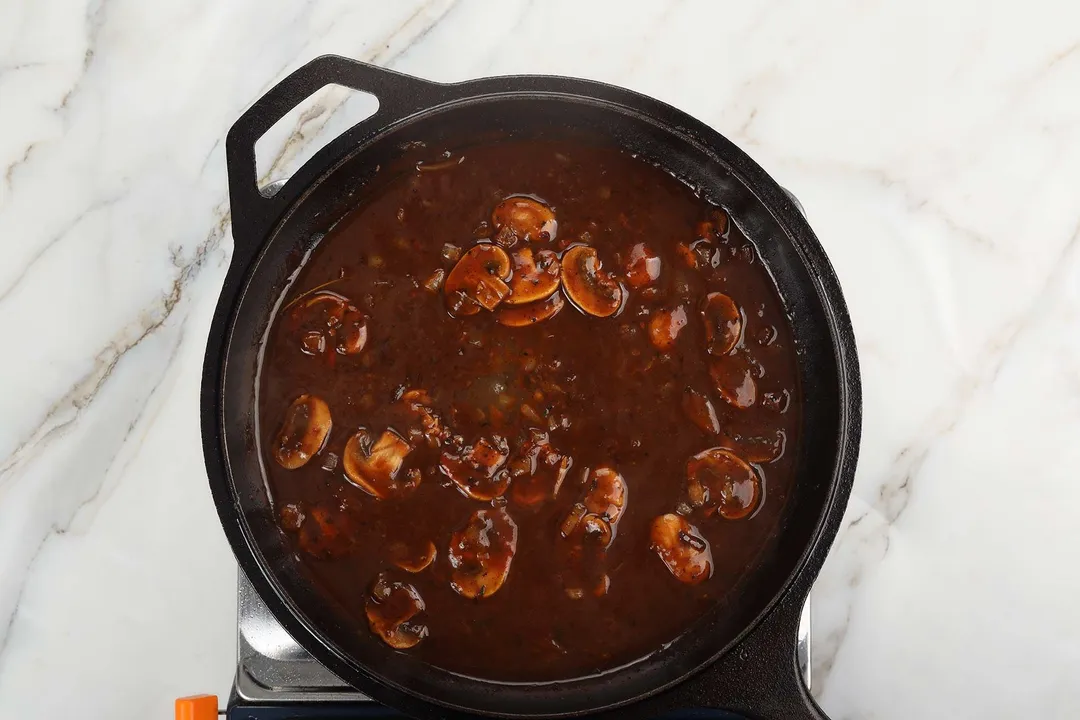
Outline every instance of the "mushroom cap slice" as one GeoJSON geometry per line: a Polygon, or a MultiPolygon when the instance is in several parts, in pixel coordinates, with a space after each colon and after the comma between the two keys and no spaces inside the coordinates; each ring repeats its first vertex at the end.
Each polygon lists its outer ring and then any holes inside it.
{"type": "Polygon", "coordinates": [[[615,535],[614,522],[609,522],[604,516],[594,513],[587,513],[582,519],[578,527],[581,534],[581,540],[584,545],[589,543],[602,548],[607,548],[613,542],[615,535]]]}
{"type": "Polygon", "coordinates": [[[489,597],[498,591],[506,580],[516,551],[518,532],[517,525],[503,507],[475,511],[463,528],[452,534],[448,557],[452,569],[451,586],[458,594],[471,599],[489,597]]]}
{"type": "Polygon", "coordinates": [[[408,649],[418,644],[428,633],[426,625],[410,622],[425,609],[424,601],[415,587],[408,583],[392,582],[386,573],[380,573],[373,583],[365,603],[365,610],[371,631],[394,649],[408,649]]]}
{"type": "Polygon", "coordinates": [[[560,283],[561,264],[556,253],[550,250],[542,250],[535,254],[530,247],[522,247],[511,255],[513,274],[509,282],[511,293],[503,302],[507,305],[521,305],[545,300],[557,291],[560,283]]]}
{"type": "Polygon", "coordinates": [[[293,320],[307,326],[311,326],[321,329],[333,328],[339,324],[349,304],[349,299],[333,291],[320,290],[298,298],[295,305],[290,314],[293,320]]]}
{"type": "Polygon", "coordinates": [[[444,284],[444,291],[451,309],[458,315],[470,315],[478,313],[481,309],[492,310],[500,304],[510,293],[510,288],[506,282],[511,276],[511,261],[505,250],[495,245],[487,243],[476,245],[464,254],[450,272],[444,284]]]}
{"type": "Polygon", "coordinates": [[[451,479],[462,494],[474,500],[489,501],[504,494],[510,484],[510,472],[502,468],[509,454],[509,449],[505,439],[499,436],[482,437],[472,445],[464,447],[460,453],[444,452],[440,458],[439,469],[451,479]]]}
{"type": "Polygon", "coordinates": [[[534,242],[555,239],[557,231],[557,224],[554,211],[549,207],[536,199],[526,196],[512,196],[505,199],[496,206],[492,215],[492,223],[497,232],[505,230],[512,234],[515,239],[527,242],[534,242]]]}
{"type": "Polygon", "coordinates": [[[710,366],[710,375],[714,382],[716,390],[727,403],[738,409],[743,409],[753,406],[757,399],[757,384],[749,365],[736,356],[727,356],[716,360],[710,366]]]}
{"type": "Polygon", "coordinates": [[[368,335],[367,320],[366,315],[352,305],[348,306],[336,333],[337,339],[336,351],[344,355],[352,355],[360,353],[366,345],[368,335]]]}
{"type": "Polygon", "coordinates": [[[721,431],[719,420],[715,409],[708,397],[689,388],[684,392],[683,403],[683,410],[692,422],[704,432],[710,435],[718,435],[721,431]]]}
{"type": "Polygon", "coordinates": [[[567,296],[582,312],[597,317],[608,317],[615,314],[621,308],[624,294],[622,287],[611,274],[602,269],[602,265],[595,248],[585,245],[571,246],[564,254],[562,261],[562,283],[567,296]]]}
{"type": "Polygon", "coordinates": [[[685,306],[680,305],[672,309],[661,309],[652,314],[648,323],[648,330],[650,341],[655,348],[662,352],[668,352],[673,348],[679,334],[688,322],[685,306]]]}
{"type": "Polygon", "coordinates": [[[390,545],[389,550],[390,559],[398,567],[413,574],[421,572],[433,563],[437,554],[437,549],[433,542],[425,541],[420,543],[414,543],[396,542],[390,545]]]}
{"type": "Polygon", "coordinates": [[[625,266],[625,276],[627,284],[631,287],[637,289],[647,287],[659,278],[662,265],[661,259],[653,250],[643,243],[638,243],[631,247],[625,266]]]}
{"type": "Polygon", "coordinates": [[[561,294],[555,293],[545,300],[525,305],[499,308],[495,313],[496,322],[507,327],[526,327],[551,318],[558,314],[563,308],[565,304],[561,294]]]}
{"type": "Polygon", "coordinates": [[[689,584],[698,584],[712,575],[713,564],[710,545],[700,532],[684,518],[678,515],[669,513],[655,518],[652,524],[650,533],[651,547],[658,555],[672,575],[681,582],[689,584]]]}
{"type": "Polygon", "coordinates": [[[687,463],[687,492],[691,505],[704,509],[706,515],[718,514],[726,519],[735,520],[749,516],[759,506],[762,493],[762,482],[754,468],[729,449],[717,447],[706,450],[693,456],[687,463]]]}
{"type": "Polygon", "coordinates": [[[383,500],[402,495],[415,488],[419,481],[419,473],[409,473],[402,483],[397,478],[405,458],[413,448],[399,435],[388,428],[372,446],[370,434],[362,427],[347,441],[343,455],[343,467],[345,474],[351,482],[376,498],[383,500]]]}
{"type": "Polygon", "coordinates": [[[323,506],[316,506],[300,520],[297,537],[299,547],[306,553],[313,556],[323,558],[340,556],[351,549],[354,530],[349,517],[342,509],[323,506]]]}
{"type": "Polygon", "coordinates": [[[281,426],[272,446],[271,453],[276,462],[286,469],[299,469],[321,450],[332,427],[330,411],[326,402],[317,396],[303,393],[293,401],[287,409],[281,426]]]}
{"type": "Polygon", "coordinates": [[[714,292],[706,295],[701,304],[700,312],[703,319],[708,353],[714,356],[726,355],[732,351],[741,338],[743,327],[742,315],[736,303],[726,294],[719,292],[714,292]]]}
{"type": "Polygon", "coordinates": [[[609,467],[601,466],[590,470],[586,479],[586,493],[583,503],[590,512],[604,519],[612,526],[618,522],[626,506],[628,491],[627,485],[623,477],[613,469],[609,467]]]}

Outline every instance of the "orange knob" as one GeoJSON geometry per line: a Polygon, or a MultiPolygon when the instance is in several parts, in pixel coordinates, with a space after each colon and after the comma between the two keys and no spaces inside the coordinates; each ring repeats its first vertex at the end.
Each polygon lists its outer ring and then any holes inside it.
{"type": "Polygon", "coordinates": [[[175,720],[218,720],[218,703],[216,695],[197,695],[175,699],[175,720]]]}

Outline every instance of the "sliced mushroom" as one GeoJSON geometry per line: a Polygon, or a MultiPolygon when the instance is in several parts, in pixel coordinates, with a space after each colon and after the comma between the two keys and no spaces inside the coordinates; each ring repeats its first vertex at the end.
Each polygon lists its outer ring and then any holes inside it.
{"type": "Polygon", "coordinates": [[[440,416],[432,407],[433,401],[425,389],[411,389],[403,392],[400,401],[406,409],[410,424],[408,431],[409,440],[413,443],[424,442],[431,447],[438,448],[449,439],[451,432],[444,425],[440,416]]]}
{"type": "Polygon", "coordinates": [[[720,240],[727,231],[729,224],[729,219],[727,213],[723,210],[718,208],[709,213],[710,220],[699,222],[696,229],[698,237],[707,239],[720,240]]]}
{"type": "Polygon", "coordinates": [[[432,293],[438,293],[442,287],[446,274],[445,270],[441,268],[437,268],[427,279],[423,284],[425,289],[432,293]]]}
{"type": "Polygon", "coordinates": [[[725,356],[732,351],[741,338],[743,323],[742,315],[738,307],[730,297],[720,292],[709,293],[702,301],[701,314],[704,322],[707,352],[714,356],[725,356]]]}
{"type": "Polygon", "coordinates": [[[504,494],[510,483],[510,472],[503,468],[509,454],[509,449],[505,439],[494,434],[490,439],[486,437],[482,437],[472,445],[467,446],[457,453],[446,451],[440,457],[439,469],[451,479],[462,494],[474,500],[489,501],[504,494]]]}
{"type": "Polygon", "coordinates": [[[684,392],[683,405],[684,411],[691,421],[707,434],[714,435],[719,434],[721,429],[715,408],[707,397],[689,388],[684,392]]]}
{"type": "Polygon", "coordinates": [[[750,407],[755,404],[757,396],[757,384],[749,364],[737,356],[728,356],[715,360],[710,366],[710,374],[717,391],[725,401],[736,408],[743,409],[750,407]]]}
{"type": "Polygon", "coordinates": [[[738,454],[748,462],[753,463],[771,463],[782,457],[784,453],[787,439],[784,431],[779,429],[761,429],[757,430],[727,430],[725,444],[737,450],[738,454]]]}
{"type": "Polygon", "coordinates": [[[287,409],[281,426],[274,442],[271,453],[275,460],[283,467],[291,470],[300,468],[321,450],[332,427],[330,411],[326,402],[317,396],[304,394],[296,398],[287,409]]]}
{"type": "Polygon", "coordinates": [[[583,503],[575,503],[566,517],[560,526],[560,534],[565,539],[569,539],[575,532],[584,518],[588,514],[588,510],[583,503]]]}
{"type": "Polygon", "coordinates": [[[493,310],[510,294],[510,289],[506,282],[511,276],[511,265],[509,257],[502,248],[491,244],[478,244],[464,254],[446,278],[444,289],[450,309],[457,315],[474,315],[482,309],[493,310]]]}
{"type": "Polygon", "coordinates": [[[587,471],[585,475],[586,490],[582,502],[575,504],[560,526],[560,533],[564,538],[573,540],[580,545],[602,548],[608,547],[614,539],[618,522],[625,508],[627,497],[627,484],[620,474],[610,467],[601,466],[587,471]]]}
{"type": "Polygon", "coordinates": [[[389,550],[390,559],[398,567],[413,574],[421,572],[433,563],[437,553],[436,546],[429,541],[418,543],[411,543],[397,542],[390,545],[389,550]]]}
{"type": "Polygon", "coordinates": [[[339,508],[316,506],[300,521],[297,538],[300,549],[312,556],[322,558],[339,556],[350,550],[353,533],[348,516],[339,508]]]}
{"type": "Polygon", "coordinates": [[[687,267],[695,270],[698,266],[698,256],[687,242],[680,242],[675,245],[676,254],[682,263],[687,267]]]}
{"type": "Polygon", "coordinates": [[[574,543],[559,543],[556,549],[560,576],[567,596],[573,599],[582,599],[588,592],[599,598],[606,594],[610,586],[610,578],[607,572],[607,548],[613,536],[611,528],[603,519],[596,515],[589,513],[582,517],[580,530],[573,534],[574,543]]]}
{"type": "Polygon", "coordinates": [[[746,517],[756,509],[760,501],[762,490],[761,480],[752,466],[727,448],[711,448],[692,457],[687,463],[687,492],[691,505],[703,509],[707,517],[716,513],[727,519],[734,520],[746,517]]]}
{"type": "Polygon", "coordinates": [[[295,531],[299,530],[306,516],[302,505],[298,503],[290,503],[281,507],[279,513],[279,517],[281,525],[285,530],[291,531],[295,531]]]}
{"type": "Polygon", "coordinates": [[[601,548],[607,548],[613,542],[615,535],[614,523],[595,513],[587,513],[582,519],[577,529],[580,534],[580,539],[583,545],[589,545],[601,548]]]}
{"type": "Polygon", "coordinates": [[[349,306],[337,331],[337,342],[336,349],[339,354],[348,355],[354,355],[360,353],[366,345],[368,334],[366,316],[355,307],[349,306]]]}
{"type": "Polygon", "coordinates": [[[656,552],[672,575],[681,582],[689,584],[697,584],[711,576],[713,565],[710,545],[700,532],[684,518],[676,514],[669,513],[658,517],[652,523],[650,536],[652,549],[656,552]]]}
{"type": "Polygon", "coordinates": [[[495,313],[495,319],[499,324],[509,327],[526,327],[551,318],[558,314],[563,308],[565,304],[561,294],[555,294],[545,300],[530,304],[500,308],[495,313]]]}
{"type": "Polygon", "coordinates": [[[572,458],[561,454],[551,445],[548,434],[533,427],[527,440],[520,445],[507,464],[511,479],[510,498],[515,505],[525,508],[535,508],[549,500],[555,499],[572,465],[572,458]]]}
{"type": "Polygon", "coordinates": [[[590,512],[599,516],[611,524],[617,523],[624,511],[627,500],[628,489],[625,481],[619,473],[610,467],[602,466],[590,470],[586,478],[586,493],[584,501],[584,505],[590,512]]]}
{"type": "Polygon", "coordinates": [[[407,473],[403,482],[397,479],[404,460],[412,449],[408,442],[392,430],[387,429],[372,446],[369,432],[361,427],[347,442],[343,454],[343,470],[351,482],[373,496],[383,500],[402,495],[416,487],[421,479],[419,473],[407,473]]]}
{"type": "Polygon", "coordinates": [[[561,264],[555,252],[548,250],[542,250],[535,254],[530,247],[524,247],[511,254],[513,275],[509,283],[511,293],[504,301],[506,305],[520,305],[542,301],[557,291],[560,281],[561,264]]]}
{"type": "Polygon", "coordinates": [[[562,262],[562,282],[567,296],[578,308],[587,314],[597,317],[607,317],[616,313],[621,307],[623,298],[623,289],[613,276],[602,269],[602,264],[594,247],[583,245],[570,247],[565,253],[562,262]]]}
{"type": "Polygon", "coordinates": [[[492,223],[497,232],[497,237],[501,233],[504,238],[530,242],[539,242],[555,240],[557,225],[554,212],[547,206],[536,199],[525,196],[511,196],[502,201],[493,211],[492,223]]]}
{"type": "Polygon", "coordinates": [[[649,338],[654,347],[661,352],[668,352],[673,348],[679,334],[686,325],[688,321],[685,307],[681,305],[673,309],[662,309],[654,312],[649,321],[648,326],[649,338]]]}
{"type": "Polygon", "coordinates": [[[661,259],[653,250],[643,243],[638,243],[631,247],[625,267],[625,277],[628,285],[633,288],[638,289],[646,287],[650,285],[659,278],[662,265],[661,259]]]}
{"type": "Polygon", "coordinates": [[[458,594],[471,599],[489,597],[498,591],[506,580],[516,550],[518,534],[517,525],[503,507],[475,511],[463,529],[452,534],[448,557],[452,569],[451,586],[458,594]]]}
{"type": "Polygon", "coordinates": [[[392,582],[386,573],[380,573],[376,578],[366,599],[365,610],[371,631],[392,648],[401,650],[413,647],[428,635],[428,629],[424,624],[413,622],[414,618],[425,610],[424,601],[415,587],[408,583],[392,582]]]}
{"type": "Polygon", "coordinates": [[[291,313],[294,322],[303,329],[301,347],[305,353],[315,355],[325,353],[329,342],[333,342],[336,353],[344,355],[353,355],[362,351],[366,345],[368,334],[366,315],[352,304],[345,297],[331,291],[318,291],[298,302],[291,313]]]}

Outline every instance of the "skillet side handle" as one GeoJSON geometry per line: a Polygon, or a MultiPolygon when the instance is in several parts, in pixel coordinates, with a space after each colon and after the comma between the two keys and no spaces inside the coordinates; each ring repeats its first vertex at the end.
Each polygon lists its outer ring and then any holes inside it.
{"type": "MultiPolygon", "coordinates": [[[[234,258],[253,255],[289,204],[292,193],[282,192],[278,184],[269,192],[260,191],[257,174],[255,152],[256,142],[277,122],[308,97],[326,85],[337,84],[375,96],[379,104],[377,111],[343,135],[359,141],[367,132],[386,126],[423,108],[438,84],[339,56],[325,55],[314,59],[283,79],[245,111],[229,130],[226,140],[226,156],[232,223],[235,243],[234,258]]],[[[331,150],[332,142],[319,153],[331,150]]]]}
{"type": "Polygon", "coordinates": [[[752,720],[830,720],[813,699],[803,681],[797,657],[798,627],[806,596],[804,592],[789,592],[762,623],[741,643],[726,654],[713,666],[679,686],[677,693],[679,706],[718,709],[752,720]]]}

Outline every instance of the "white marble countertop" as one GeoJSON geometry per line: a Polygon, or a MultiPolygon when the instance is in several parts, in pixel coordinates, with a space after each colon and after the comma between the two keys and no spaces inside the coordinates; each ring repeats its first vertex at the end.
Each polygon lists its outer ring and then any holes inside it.
{"type": "MultiPolygon", "coordinates": [[[[845,526],[815,590],[814,693],[834,719],[1080,717],[1080,240],[1080,6],[1064,2],[914,3],[791,0],[782,3],[360,2],[16,0],[0,6],[0,331],[6,339],[0,364],[0,718],[168,718],[174,696],[203,691],[225,695],[235,666],[235,567],[208,494],[198,433],[198,382],[208,322],[232,250],[222,137],[240,112],[273,83],[318,53],[340,53],[439,81],[524,72],[576,75],[624,85],[676,104],[732,138],[801,199],[841,278],[856,326],[866,387],[862,458],[845,526]]],[[[277,172],[286,172],[349,120],[332,95],[292,134],[269,138],[277,172]]]]}

